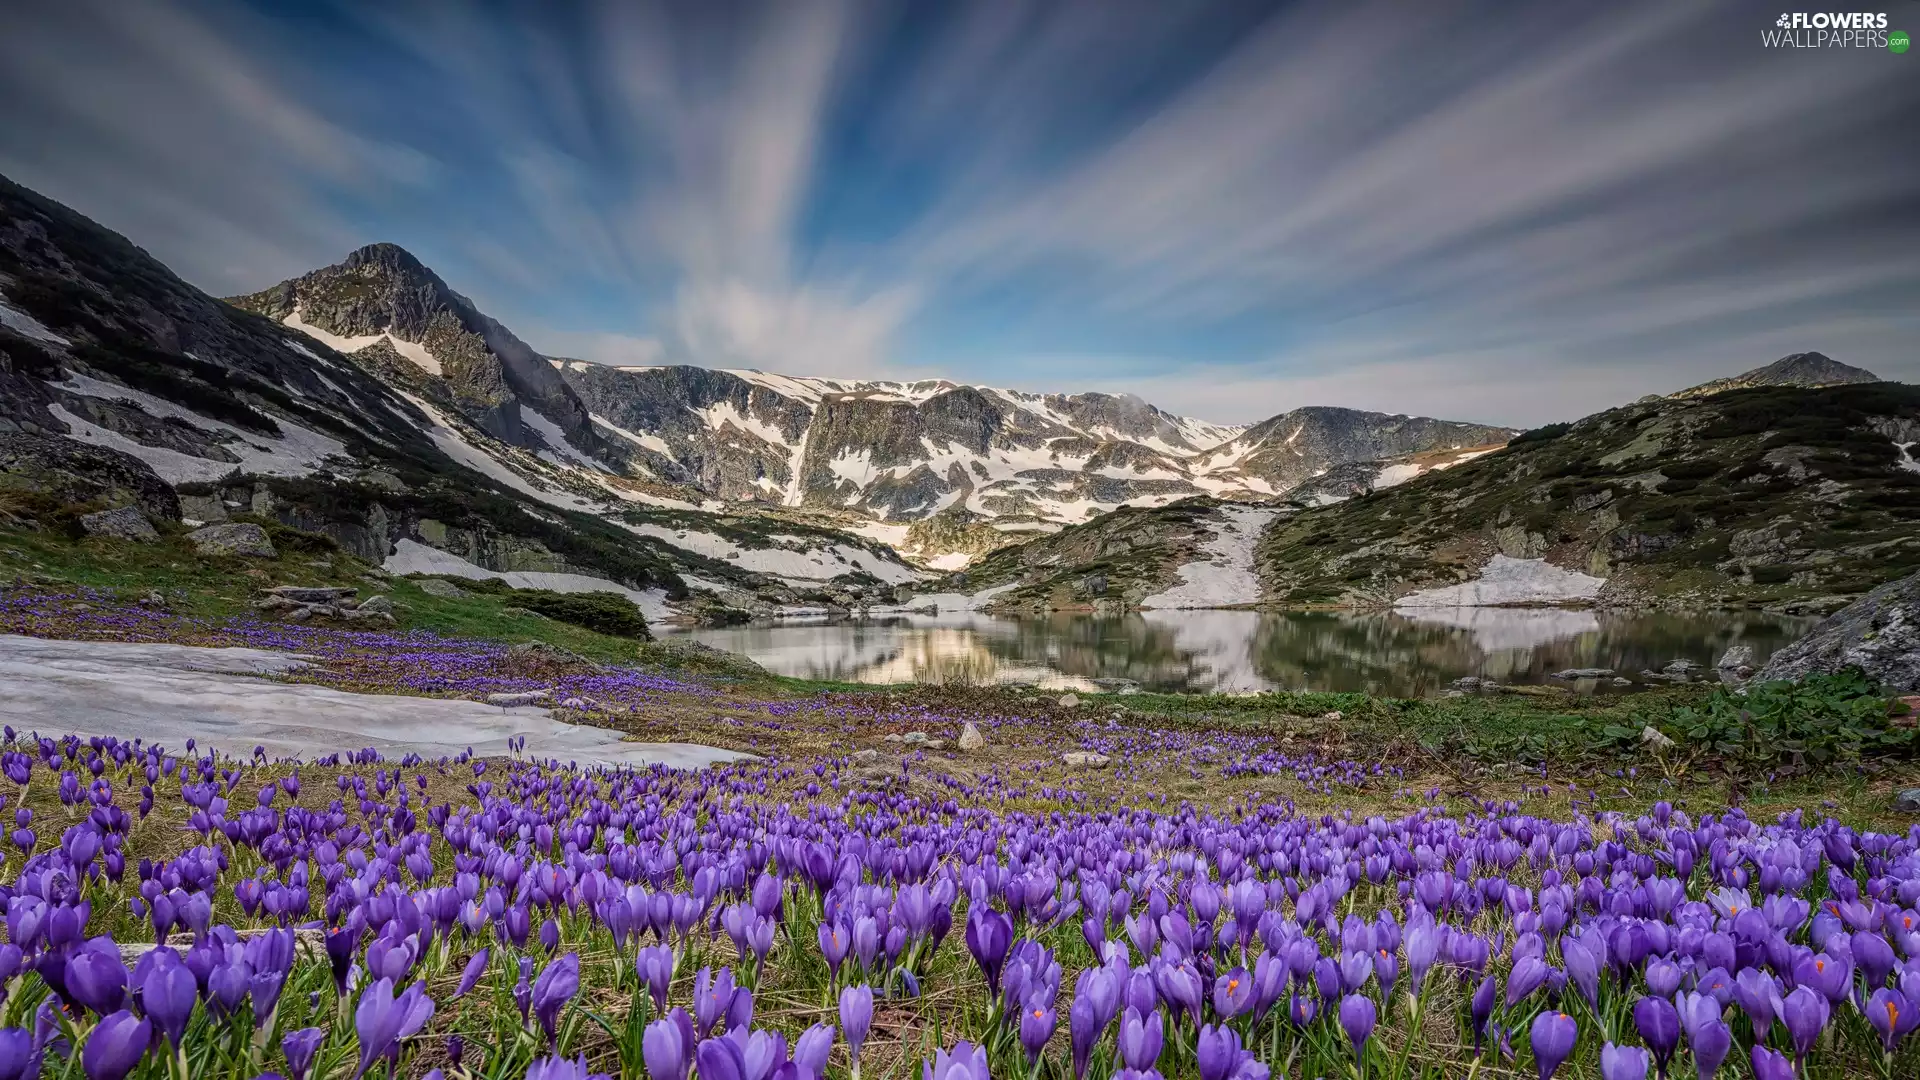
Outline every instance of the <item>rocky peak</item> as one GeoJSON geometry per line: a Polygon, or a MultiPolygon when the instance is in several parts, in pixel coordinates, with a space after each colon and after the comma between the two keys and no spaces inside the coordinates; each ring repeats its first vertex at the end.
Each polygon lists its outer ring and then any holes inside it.
{"type": "Polygon", "coordinates": [[[1671,394],[1676,398],[1700,397],[1732,390],[1766,386],[1785,386],[1807,388],[1879,382],[1881,378],[1870,371],[1835,361],[1821,352],[1801,352],[1788,355],[1770,364],[1750,370],[1734,377],[1714,380],[1671,394]]]}

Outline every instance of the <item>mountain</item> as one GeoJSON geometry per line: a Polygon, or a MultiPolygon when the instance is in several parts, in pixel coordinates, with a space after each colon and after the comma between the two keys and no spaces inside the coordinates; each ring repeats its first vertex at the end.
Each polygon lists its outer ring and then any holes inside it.
{"type": "Polygon", "coordinates": [[[352,553],[399,571],[523,575],[547,588],[624,590],[659,616],[672,605],[730,610],[855,607],[891,601],[896,588],[922,576],[882,543],[808,522],[734,517],[648,496],[588,450],[602,450],[581,406],[552,368],[397,249],[375,245],[318,278],[311,275],[249,302],[325,320],[354,351],[344,355],[318,335],[220,301],[185,283],[137,247],[70,209],[0,178],[0,357],[1,517],[23,506],[57,526],[66,503],[135,503],[192,525],[250,515],[324,534],[352,553]]]}
{"type": "Polygon", "coordinates": [[[1517,435],[1504,449],[1382,491],[1278,520],[1262,539],[1256,562],[1268,599],[1284,604],[1407,605],[1565,600],[1634,606],[1748,605],[1820,611],[1920,567],[1920,386],[1856,381],[1836,386],[1765,385],[1702,396],[1651,399],[1517,435]]]}
{"type": "Polygon", "coordinates": [[[1878,382],[1880,378],[1872,372],[1835,361],[1819,352],[1793,353],[1772,363],[1729,378],[1717,379],[1671,394],[1676,398],[1702,397],[1737,389],[1770,386],[1810,388],[1878,382]]]}
{"type": "Polygon", "coordinates": [[[488,435],[507,444],[533,449],[546,458],[603,469],[624,459],[598,437],[581,402],[546,360],[495,320],[482,313],[404,249],[384,242],[360,248],[338,263],[227,302],[303,331],[344,355],[382,346],[365,358],[380,375],[458,413],[488,435]]]}

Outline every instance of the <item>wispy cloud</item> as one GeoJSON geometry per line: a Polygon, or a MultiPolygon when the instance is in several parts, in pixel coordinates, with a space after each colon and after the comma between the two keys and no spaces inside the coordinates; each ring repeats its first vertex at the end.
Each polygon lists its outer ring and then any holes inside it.
{"type": "Polygon", "coordinates": [[[1567,416],[1815,348],[1894,377],[1920,377],[1910,296],[1920,283],[1920,217],[1909,195],[1920,152],[1888,135],[1920,107],[1911,59],[1876,50],[1784,51],[1761,48],[1764,12],[1735,2],[1523,5],[1461,0],[1422,4],[988,0],[963,6],[885,5],[858,0],[701,5],[660,0],[509,9],[425,0],[293,23],[228,0],[163,0],[131,6],[40,0],[0,38],[0,105],[21,122],[0,128],[0,170],[96,214],[215,292],[251,290],[379,238],[405,243],[542,349],[600,360],[690,362],[836,375],[929,374],[1048,389],[1117,388],[1208,418],[1244,421],[1313,401],[1521,423],[1567,416]]]}

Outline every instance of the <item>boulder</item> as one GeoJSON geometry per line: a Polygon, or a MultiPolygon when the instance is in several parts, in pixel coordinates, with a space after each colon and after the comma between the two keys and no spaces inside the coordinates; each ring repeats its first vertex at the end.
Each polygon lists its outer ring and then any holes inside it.
{"type": "Polygon", "coordinates": [[[1058,705],[1062,708],[1066,708],[1070,709],[1078,706],[1080,702],[1079,698],[1074,693],[1068,693],[1061,696],[1058,700],[1058,705]]]}
{"type": "Polygon", "coordinates": [[[903,734],[902,740],[905,745],[914,746],[924,745],[929,742],[930,737],[925,731],[914,731],[903,734]]]}
{"type": "Polygon", "coordinates": [[[1063,754],[1061,760],[1067,767],[1074,768],[1103,769],[1110,763],[1110,758],[1106,755],[1091,752],[1077,751],[1063,754]]]}
{"type": "Polygon", "coordinates": [[[149,465],[128,453],[55,435],[43,435],[20,431],[0,432],[0,491],[19,491],[43,494],[64,503],[94,502],[132,504],[150,520],[180,520],[180,501],[174,491],[149,465]]]}
{"type": "Polygon", "coordinates": [[[1715,665],[1718,670],[1724,671],[1753,668],[1755,659],[1752,646],[1742,644],[1729,647],[1715,665]]]}
{"type": "Polygon", "coordinates": [[[82,515],[78,521],[88,535],[140,542],[151,542],[158,539],[158,534],[144,513],[135,506],[125,506],[82,515]]]}
{"type": "Polygon", "coordinates": [[[877,763],[880,756],[879,751],[872,749],[863,749],[853,753],[850,758],[851,762],[857,766],[862,766],[877,763]]]}
{"type": "Polygon", "coordinates": [[[1755,676],[1759,680],[1800,679],[1812,674],[1833,673],[1855,666],[1875,681],[1909,693],[1920,689],[1920,573],[1880,586],[1814,626],[1803,638],[1776,652],[1755,676]]]}
{"type": "Polygon", "coordinates": [[[357,589],[352,587],[331,587],[284,585],[269,588],[263,591],[270,596],[305,604],[336,604],[352,599],[357,593],[357,589]]]}
{"type": "Polygon", "coordinates": [[[1657,752],[1674,748],[1677,744],[1673,739],[1649,725],[1643,727],[1640,737],[1641,744],[1657,752]]]}
{"type": "Polygon", "coordinates": [[[426,578],[417,583],[421,591],[432,596],[449,599],[458,599],[467,597],[471,595],[468,591],[453,583],[439,578],[426,578]]]}
{"type": "Polygon", "coordinates": [[[1608,678],[1615,674],[1614,669],[1602,668],[1572,668],[1553,673],[1550,677],[1561,680],[1575,680],[1608,678]]]}
{"type": "Polygon", "coordinates": [[[354,610],[361,612],[374,612],[391,614],[394,609],[392,599],[385,595],[376,595],[367,598],[359,603],[354,610]]]}
{"type": "Polygon", "coordinates": [[[207,526],[189,533],[188,538],[194,545],[199,554],[211,556],[236,556],[274,558],[278,555],[263,527],[250,521],[207,526]]]}
{"type": "Polygon", "coordinates": [[[987,744],[984,736],[977,726],[970,720],[964,723],[956,745],[959,750],[970,752],[984,749],[987,744]]]}
{"type": "Polygon", "coordinates": [[[1896,795],[1891,808],[1896,812],[1909,813],[1920,813],[1920,788],[1910,788],[1899,791],[1896,795]]]}

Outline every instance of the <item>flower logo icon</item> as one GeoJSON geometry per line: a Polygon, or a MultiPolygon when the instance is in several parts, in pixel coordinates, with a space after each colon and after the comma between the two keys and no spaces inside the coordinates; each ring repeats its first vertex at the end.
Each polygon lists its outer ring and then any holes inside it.
{"type": "Polygon", "coordinates": [[[1777,27],[1786,28],[1790,26],[1790,16],[1787,14],[1781,14],[1778,18],[1776,23],[1777,27]]]}

